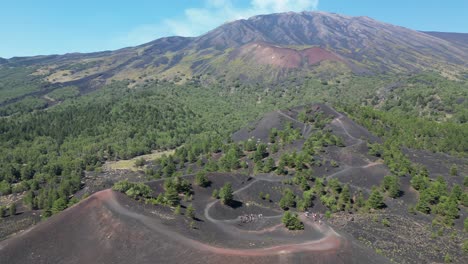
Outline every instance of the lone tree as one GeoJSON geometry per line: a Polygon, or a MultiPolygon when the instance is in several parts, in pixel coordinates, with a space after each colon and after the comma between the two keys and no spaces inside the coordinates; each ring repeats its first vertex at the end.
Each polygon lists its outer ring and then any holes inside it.
{"type": "Polygon", "coordinates": [[[206,173],[201,171],[197,173],[195,177],[195,184],[201,187],[207,187],[210,183],[210,182],[206,176],[206,173]]]}
{"type": "Polygon", "coordinates": [[[291,213],[290,211],[286,211],[283,216],[282,218],[282,222],[285,226],[287,228],[290,230],[302,230],[304,229],[304,225],[299,219],[298,215],[295,213],[291,213]]]}
{"type": "Polygon", "coordinates": [[[372,189],[372,191],[368,200],[367,203],[370,208],[376,209],[380,209],[384,207],[385,205],[383,199],[383,197],[379,190],[375,185],[372,189]]]}
{"type": "Polygon", "coordinates": [[[228,182],[221,188],[219,192],[219,196],[221,200],[222,203],[228,205],[226,204],[230,204],[232,202],[233,198],[232,184],[229,182],[228,182]]]}

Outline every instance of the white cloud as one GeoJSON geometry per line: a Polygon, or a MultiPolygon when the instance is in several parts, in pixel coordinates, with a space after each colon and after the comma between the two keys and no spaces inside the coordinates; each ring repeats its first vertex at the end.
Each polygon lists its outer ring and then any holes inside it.
{"type": "Polygon", "coordinates": [[[165,36],[198,36],[226,22],[250,17],[255,15],[273,13],[293,11],[298,12],[303,11],[316,10],[319,4],[319,0],[250,0],[248,7],[236,7],[233,0],[205,0],[203,8],[189,8],[185,10],[182,17],[165,19],[161,24],[147,25],[142,25],[134,29],[118,39],[117,42],[121,43],[127,46],[141,44],[165,36]]]}

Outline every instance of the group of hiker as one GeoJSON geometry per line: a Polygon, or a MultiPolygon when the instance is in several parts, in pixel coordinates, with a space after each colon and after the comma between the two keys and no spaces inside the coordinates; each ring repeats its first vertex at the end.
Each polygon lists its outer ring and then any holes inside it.
{"type": "Polygon", "coordinates": [[[263,218],[263,214],[246,214],[244,215],[239,217],[241,222],[242,223],[246,223],[255,222],[263,218]]]}
{"type": "Polygon", "coordinates": [[[307,211],[303,214],[308,218],[310,218],[315,222],[319,222],[317,223],[322,224],[323,219],[324,215],[320,213],[311,213],[307,211]]]}

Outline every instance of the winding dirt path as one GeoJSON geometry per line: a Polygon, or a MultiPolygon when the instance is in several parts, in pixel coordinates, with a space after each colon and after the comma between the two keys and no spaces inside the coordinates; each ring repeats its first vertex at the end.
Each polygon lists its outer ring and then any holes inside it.
{"type": "Polygon", "coordinates": [[[109,189],[101,192],[103,194],[110,197],[104,200],[105,205],[109,207],[113,211],[139,221],[148,228],[162,234],[167,237],[183,244],[189,246],[198,250],[211,252],[216,254],[240,256],[267,256],[299,252],[337,250],[340,246],[341,242],[340,236],[335,232],[331,228],[324,230],[325,236],[321,239],[309,241],[302,243],[293,243],[263,248],[249,249],[239,249],[215,247],[186,237],[176,232],[169,229],[161,224],[156,220],[150,217],[130,211],[130,210],[122,206],[117,200],[114,192],[109,189]]]}
{"type": "Polygon", "coordinates": [[[282,111],[281,110],[277,110],[277,113],[286,118],[296,123],[301,125],[302,127],[302,135],[304,138],[308,138],[309,137],[311,132],[312,132],[313,128],[311,125],[304,123],[288,115],[282,111]]]}
{"type": "Polygon", "coordinates": [[[333,177],[341,174],[347,171],[354,169],[363,169],[372,167],[376,166],[383,165],[382,163],[378,162],[372,162],[362,166],[357,166],[344,168],[344,169],[327,176],[326,175],[326,179],[328,179],[333,178],[333,177]]]}
{"type": "MultiPolygon", "coordinates": [[[[359,138],[357,138],[350,134],[348,130],[345,126],[341,119],[345,116],[334,109],[330,108],[337,116],[333,119],[332,123],[333,123],[341,128],[344,132],[347,137],[356,142],[351,145],[344,147],[347,148],[351,148],[357,145],[365,143],[365,141],[359,138]]],[[[383,163],[379,162],[374,162],[370,161],[367,157],[362,159],[368,164],[361,166],[356,166],[344,168],[344,169],[332,174],[327,176],[326,178],[329,179],[333,177],[341,174],[347,171],[354,169],[364,169],[376,166],[383,165],[383,163]]]]}

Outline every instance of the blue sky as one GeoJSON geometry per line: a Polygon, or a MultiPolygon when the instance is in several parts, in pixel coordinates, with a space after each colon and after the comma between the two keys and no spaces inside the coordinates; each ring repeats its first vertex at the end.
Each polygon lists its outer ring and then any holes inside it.
{"type": "Polygon", "coordinates": [[[114,49],[141,44],[157,38],[172,35],[195,36],[203,33],[225,22],[260,14],[290,11],[317,10],[356,16],[360,15],[418,30],[426,30],[468,33],[468,0],[395,0],[391,1],[379,0],[199,0],[172,0],[168,1],[150,0],[114,1],[102,0],[80,0],[76,1],[52,0],[0,0],[0,57],[7,57],[46,54],[61,54],[71,52],[88,52],[114,49]]]}

